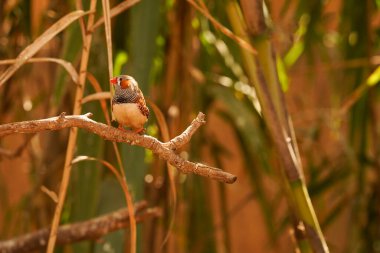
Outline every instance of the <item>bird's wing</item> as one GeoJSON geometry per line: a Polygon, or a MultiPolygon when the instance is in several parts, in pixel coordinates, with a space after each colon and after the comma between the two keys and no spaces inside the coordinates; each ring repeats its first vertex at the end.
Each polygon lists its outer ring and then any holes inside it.
{"type": "Polygon", "coordinates": [[[149,117],[149,110],[147,106],[146,107],[146,102],[144,98],[144,96],[141,90],[137,87],[136,88],[136,95],[133,102],[138,104],[140,110],[144,116],[149,117]]]}

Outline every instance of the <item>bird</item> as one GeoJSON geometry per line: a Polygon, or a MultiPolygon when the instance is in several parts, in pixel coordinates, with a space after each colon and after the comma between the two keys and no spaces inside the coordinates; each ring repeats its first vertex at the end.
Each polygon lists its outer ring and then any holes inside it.
{"type": "Polygon", "coordinates": [[[112,112],[116,120],[119,124],[119,129],[124,130],[124,126],[129,127],[135,132],[142,135],[145,131],[144,125],[147,121],[149,117],[149,110],[146,104],[144,96],[138,85],[137,81],[133,77],[126,75],[120,75],[110,79],[110,83],[115,86],[115,91],[112,100],[112,112]]]}

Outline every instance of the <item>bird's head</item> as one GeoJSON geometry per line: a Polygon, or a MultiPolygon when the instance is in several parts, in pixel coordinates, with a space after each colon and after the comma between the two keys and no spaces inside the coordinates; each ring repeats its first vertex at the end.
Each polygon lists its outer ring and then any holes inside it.
{"type": "Polygon", "coordinates": [[[135,90],[138,86],[137,82],[136,81],[133,77],[126,75],[120,75],[115,77],[114,76],[111,80],[110,78],[110,83],[115,86],[115,91],[131,90],[131,91],[135,90]]]}

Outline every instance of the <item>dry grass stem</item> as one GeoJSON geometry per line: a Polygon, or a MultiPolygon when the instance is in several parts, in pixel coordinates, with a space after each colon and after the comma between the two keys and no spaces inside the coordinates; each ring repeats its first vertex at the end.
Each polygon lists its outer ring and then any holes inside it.
{"type": "Polygon", "coordinates": [[[0,87],[24,64],[35,54],[47,43],[55,36],[73,22],[80,18],[90,13],[91,12],[85,12],[81,10],[77,10],[66,15],[56,22],[41,35],[31,44],[24,49],[18,56],[15,63],[9,67],[1,74],[0,79],[0,87]]]}
{"type": "MultiPolygon", "coordinates": [[[[78,22],[80,26],[81,33],[82,39],[82,41],[85,41],[86,35],[85,21],[83,17],[79,19],[78,22]]],[[[77,0],[75,1],[76,7],[76,9],[79,10],[83,10],[83,7],[82,0],[77,0]]]]}
{"type": "Polygon", "coordinates": [[[355,103],[359,101],[360,98],[362,98],[364,92],[371,88],[366,82],[363,82],[353,91],[343,103],[340,109],[339,108],[339,112],[338,116],[341,117],[349,111],[355,103]]]}
{"type": "MultiPolygon", "coordinates": [[[[170,237],[174,224],[176,212],[177,202],[176,178],[176,172],[174,167],[168,162],[167,163],[166,162],[169,179],[171,199],[173,201],[171,202],[172,210],[172,216],[170,219],[169,227],[167,232],[161,244],[161,249],[166,243],[170,237]]],[[[156,117],[163,141],[165,142],[169,142],[170,141],[170,137],[169,128],[165,119],[164,115],[158,106],[152,101],[148,99],[147,100],[147,101],[150,106],[153,110],[156,117]]]]}
{"type": "MultiPolygon", "coordinates": [[[[74,159],[73,158],[72,164],[74,164],[83,161],[96,161],[101,163],[113,173],[121,186],[124,194],[130,216],[130,223],[131,235],[133,230],[136,230],[136,221],[134,211],[134,205],[127,183],[125,179],[125,175],[114,167],[112,164],[102,159],[94,158],[96,157],[83,156],[79,156],[74,159]]],[[[115,142],[113,142],[116,155],[120,156],[120,155],[115,142]]],[[[131,243],[131,251],[136,249],[135,243],[131,243]]],[[[131,240],[135,240],[135,238],[131,236],[131,240]]],[[[118,159],[119,165],[121,164],[121,159],[120,162],[118,157],[118,159]]],[[[124,169],[121,165],[121,169],[124,170],[124,169]]]]}
{"type": "MultiPolygon", "coordinates": [[[[137,3],[141,1],[139,0],[128,0],[121,2],[121,3],[114,7],[110,10],[110,18],[112,18],[127,10],[127,9],[131,7],[137,3]]],[[[105,21],[104,17],[100,17],[102,18],[99,18],[90,30],[91,31],[95,30],[97,28],[105,22],[105,21]]]]}
{"type": "MultiPolygon", "coordinates": [[[[106,42],[107,50],[108,70],[109,78],[112,78],[113,74],[113,65],[112,46],[112,33],[111,29],[110,10],[109,1],[107,0],[102,0],[103,10],[104,23],[105,27],[106,42]]],[[[110,86],[111,88],[111,83],[110,86]]]]}
{"type": "Polygon", "coordinates": [[[83,98],[81,102],[82,102],[82,104],[88,103],[88,102],[100,100],[101,103],[103,100],[107,100],[111,98],[111,96],[110,92],[106,91],[108,92],[99,92],[93,93],[83,98]]]}
{"type": "MultiPolygon", "coordinates": [[[[72,167],[71,162],[73,158],[76,145],[77,137],[77,128],[72,128],[70,132],[67,146],[64,166],[63,171],[62,179],[59,191],[58,200],[53,217],[49,239],[47,249],[47,253],[53,253],[55,245],[60,218],[66,196],[72,167]]],[[[87,67],[89,58],[92,39],[92,32],[87,32],[84,39],[79,72],[79,77],[78,82],[76,88],[76,93],[75,97],[73,114],[77,115],[81,113],[82,106],[81,101],[82,100],[85,86],[87,67]]],[[[94,22],[97,2],[96,0],[91,0],[90,7],[90,11],[86,13],[90,13],[88,20],[87,26],[87,30],[92,27],[94,22]]],[[[83,13],[85,12],[79,10],[73,13],[83,13]]],[[[44,34],[48,32],[51,29],[48,29],[44,34]]],[[[78,18],[83,17],[81,14],[78,18]]]]}
{"type": "MultiPolygon", "coordinates": [[[[75,83],[78,82],[78,74],[77,72],[71,63],[62,59],[58,58],[45,57],[42,57],[38,58],[31,58],[25,62],[28,63],[35,63],[48,62],[52,62],[56,63],[60,65],[68,72],[72,79],[75,83]]],[[[3,65],[14,64],[19,60],[15,59],[9,59],[7,60],[0,60],[0,65],[3,65]]]]}
{"type": "MultiPolygon", "coordinates": [[[[131,253],[135,249],[136,233],[135,234],[136,229],[133,211],[133,200],[131,195],[129,191],[128,185],[126,181],[126,177],[124,172],[124,168],[119,150],[117,144],[113,141],[113,147],[117,160],[120,170],[120,174],[116,173],[117,178],[123,189],[126,198],[127,204],[131,214],[131,220],[130,224],[131,228],[131,244],[131,253]]],[[[111,125],[111,121],[109,116],[105,99],[111,99],[111,92],[103,92],[99,83],[95,77],[91,73],[87,73],[87,77],[90,83],[96,92],[96,93],[90,95],[82,99],[82,103],[94,100],[99,100],[101,105],[102,110],[108,125],[111,125]]]]}
{"type": "Polygon", "coordinates": [[[102,99],[104,96],[104,99],[111,99],[111,93],[109,92],[103,92],[103,91],[99,83],[95,77],[95,76],[88,72],[87,73],[87,78],[90,83],[94,89],[96,93],[93,93],[83,98],[82,98],[81,102],[82,104],[86,103],[90,101],[97,100],[99,99],[100,104],[105,118],[108,125],[112,124],[111,123],[111,120],[109,115],[109,111],[107,107],[106,101],[102,99]]]}
{"type": "Polygon", "coordinates": [[[254,54],[258,54],[257,53],[256,49],[253,48],[250,43],[249,43],[237,35],[217,21],[209,12],[205,5],[201,6],[198,5],[195,1],[191,0],[187,0],[192,6],[200,12],[213,24],[216,29],[220,31],[225,35],[233,40],[240,46],[250,52],[254,54]]]}
{"type": "Polygon", "coordinates": [[[56,203],[58,203],[58,198],[57,194],[53,191],[49,189],[43,185],[40,188],[41,191],[47,195],[50,199],[56,203]]]}
{"type": "MultiPolygon", "coordinates": [[[[125,178],[126,178],[124,170],[125,170],[121,159],[120,153],[116,144],[114,142],[113,146],[118,162],[123,182],[119,182],[122,184],[124,192],[126,197],[127,203],[128,208],[130,212],[130,252],[132,253],[136,252],[136,242],[137,240],[136,223],[133,210],[133,199],[129,191],[128,185],[125,178]]],[[[112,39],[111,18],[109,0],[102,0],[103,14],[104,23],[105,27],[106,43],[107,50],[108,72],[109,78],[112,78],[113,74],[113,66],[112,43],[112,39]]],[[[112,91],[113,87],[110,82],[109,90],[112,91]]],[[[110,124],[110,122],[107,123],[110,124]]]]}

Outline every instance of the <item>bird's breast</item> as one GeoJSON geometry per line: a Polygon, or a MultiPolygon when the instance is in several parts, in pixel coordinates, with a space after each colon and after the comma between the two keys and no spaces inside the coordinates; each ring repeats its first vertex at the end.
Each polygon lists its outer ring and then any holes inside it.
{"type": "Polygon", "coordinates": [[[141,128],[146,123],[147,119],[147,117],[143,115],[143,114],[139,108],[138,104],[134,103],[123,103],[121,104],[113,104],[113,113],[116,119],[120,124],[134,128],[141,128]]]}

